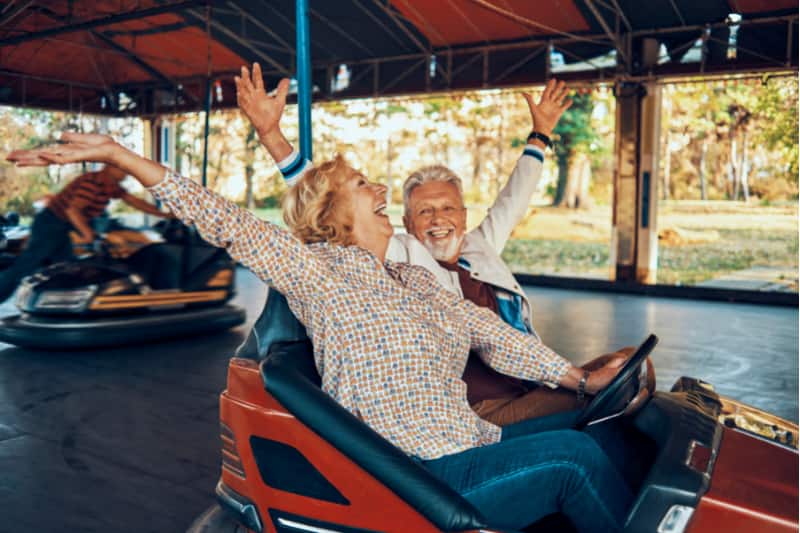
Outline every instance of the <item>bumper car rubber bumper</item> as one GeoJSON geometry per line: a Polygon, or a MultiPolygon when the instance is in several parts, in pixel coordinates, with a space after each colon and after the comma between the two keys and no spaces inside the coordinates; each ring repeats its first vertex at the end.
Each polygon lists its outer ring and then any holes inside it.
{"type": "Polygon", "coordinates": [[[225,306],[193,309],[182,309],[178,311],[109,317],[43,317],[26,314],[9,316],[0,321],[0,341],[22,347],[52,350],[63,350],[117,346],[142,343],[200,333],[204,334],[228,329],[244,323],[246,317],[244,309],[229,304],[225,306]]]}

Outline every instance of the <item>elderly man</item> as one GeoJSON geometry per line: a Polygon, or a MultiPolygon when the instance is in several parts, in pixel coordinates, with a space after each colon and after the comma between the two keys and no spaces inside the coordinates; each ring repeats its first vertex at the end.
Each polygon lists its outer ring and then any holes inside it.
{"type": "MultiPolygon", "coordinates": [[[[403,191],[405,208],[403,220],[408,234],[393,236],[387,255],[389,260],[420,265],[431,271],[445,288],[481,306],[492,309],[511,326],[538,337],[532,325],[530,302],[500,255],[513,229],[524,218],[531,196],[540,182],[545,149],[550,143],[549,136],[563,113],[571,104],[565,83],[549,80],[537,104],[530,94],[524,93],[532,119],[532,130],[522,154],[507,182],[479,226],[470,232],[466,232],[466,215],[460,178],[446,167],[438,165],[421,168],[406,180],[403,191]]],[[[576,395],[496,373],[473,354],[469,359],[463,378],[466,383],[470,405],[482,418],[501,426],[527,419],[572,409],[578,406],[576,395]]],[[[245,68],[236,80],[239,107],[255,127],[262,143],[277,163],[288,186],[292,187],[312,165],[293,149],[280,130],[279,123],[285,104],[289,81],[284,79],[279,84],[274,97],[266,94],[259,65],[255,63],[252,74],[245,68]]],[[[584,367],[586,378],[590,370],[606,364],[612,356],[602,356],[584,367]]],[[[625,356],[628,350],[617,353],[625,356]]]]}

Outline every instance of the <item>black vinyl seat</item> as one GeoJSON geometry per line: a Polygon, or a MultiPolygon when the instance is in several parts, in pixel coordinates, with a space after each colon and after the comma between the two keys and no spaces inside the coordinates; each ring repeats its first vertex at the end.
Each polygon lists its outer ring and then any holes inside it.
{"type": "Polygon", "coordinates": [[[455,491],[433,476],[422,466],[384,439],[320,389],[320,379],[314,362],[312,347],[304,328],[291,312],[283,295],[271,289],[265,307],[245,342],[237,351],[236,356],[261,361],[260,367],[266,390],[300,421],[391,490],[442,531],[460,531],[487,527],[485,520],[475,508],[455,491]]]}

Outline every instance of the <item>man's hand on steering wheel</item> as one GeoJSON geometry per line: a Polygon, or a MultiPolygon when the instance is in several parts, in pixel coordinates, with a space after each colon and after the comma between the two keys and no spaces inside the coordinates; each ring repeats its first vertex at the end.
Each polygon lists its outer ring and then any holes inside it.
{"type": "Polygon", "coordinates": [[[594,371],[590,372],[589,376],[586,383],[586,394],[594,395],[608,385],[618,373],[622,366],[625,362],[626,358],[620,357],[609,360],[605,365],[594,371]]]}

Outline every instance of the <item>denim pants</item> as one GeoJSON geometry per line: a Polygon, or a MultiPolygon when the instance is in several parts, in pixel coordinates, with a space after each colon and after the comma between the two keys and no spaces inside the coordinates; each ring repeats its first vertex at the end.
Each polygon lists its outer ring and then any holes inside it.
{"type": "Polygon", "coordinates": [[[0,272],[0,302],[6,300],[14,291],[21,280],[41,267],[51,263],[67,259],[72,255],[69,234],[71,227],[69,223],[60,219],[47,208],[36,215],[32,225],[29,239],[24,250],[9,268],[0,272]]]}
{"type": "Polygon", "coordinates": [[[564,420],[557,416],[523,422],[504,428],[501,442],[424,462],[425,467],[435,476],[453,488],[477,508],[493,527],[520,530],[550,514],[560,512],[567,516],[579,532],[620,532],[633,497],[628,485],[596,441],[588,434],[570,429],[553,429],[547,426],[563,427],[564,420]]]}

